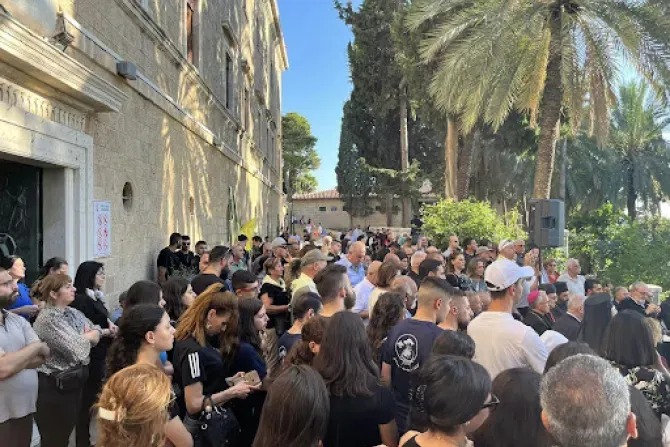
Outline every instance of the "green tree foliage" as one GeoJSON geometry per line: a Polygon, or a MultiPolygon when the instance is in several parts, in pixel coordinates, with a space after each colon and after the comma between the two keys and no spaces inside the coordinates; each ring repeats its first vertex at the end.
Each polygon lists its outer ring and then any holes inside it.
{"type": "Polygon", "coordinates": [[[610,143],[616,155],[619,172],[615,172],[615,178],[622,180],[621,190],[624,191],[629,218],[633,219],[637,218],[637,205],[639,199],[645,211],[657,210],[662,200],[670,195],[670,147],[663,137],[663,132],[670,124],[670,115],[664,105],[650,94],[646,84],[632,82],[620,87],[618,106],[613,112],[612,129],[610,143]]]}
{"type": "Polygon", "coordinates": [[[494,241],[509,239],[525,238],[526,234],[520,226],[520,215],[515,209],[501,216],[489,203],[469,200],[460,201],[442,200],[436,204],[425,207],[423,218],[424,224],[423,229],[426,235],[439,247],[447,247],[450,234],[454,233],[462,237],[472,237],[476,239],[488,239],[494,241]]]}
{"type": "Polygon", "coordinates": [[[357,146],[354,142],[354,127],[357,123],[357,110],[351,100],[346,102],[344,106],[337,165],[335,170],[337,178],[338,191],[346,209],[351,216],[362,217],[370,214],[374,211],[369,204],[369,197],[373,191],[373,184],[369,176],[363,170],[363,160],[357,146]]]}
{"type": "Polygon", "coordinates": [[[617,211],[610,203],[596,210],[587,213],[575,212],[569,218],[570,237],[569,248],[570,256],[581,260],[584,272],[610,281],[614,284],[627,286],[638,280],[661,286],[666,291],[670,286],[670,278],[666,275],[670,264],[667,254],[670,249],[670,220],[653,216],[647,216],[631,223],[621,210],[617,211]]]}
{"type": "Polygon", "coordinates": [[[498,129],[512,110],[529,111],[534,121],[539,116],[540,129],[533,196],[548,199],[555,157],[555,148],[562,109],[575,129],[581,125],[584,100],[588,98],[593,131],[604,141],[609,131],[609,110],[615,99],[613,84],[617,78],[621,53],[653,87],[659,96],[670,97],[670,68],[667,63],[670,53],[670,20],[667,3],[659,1],[548,0],[543,2],[528,0],[510,2],[506,0],[415,0],[408,18],[409,30],[424,31],[419,53],[424,62],[438,65],[429,89],[437,105],[446,112],[459,114],[462,127],[466,134],[480,119],[498,129]]]}
{"type": "Polygon", "coordinates": [[[393,29],[398,14],[405,7],[404,2],[396,0],[364,0],[356,11],[350,3],[334,2],[341,18],[351,27],[354,37],[348,48],[348,53],[353,89],[349,100],[344,108],[337,173],[338,190],[345,200],[345,206],[357,215],[368,212],[368,194],[387,195],[411,188],[406,184],[410,178],[420,184],[424,178],[429,178],[434,186],[440,181],[440,167],[444,165],[440,147],[443,137],[412,113],[408,120],[410,166],[415,160],[421,164],[421,175],[399,174],[401,167],[400,132],[400,88],[403,78],[403,72],[398,61],[399,54],[395,44],[393,29]],[[361,177],[364,170],[370,173],[369,168],[380,169],[375,177],[366,179],[361,177]],[[392,176],[383,175],[390,170],[397,171],[392,176]],[[362,157],[364,164],[359,164],[362,157]]]}
{"type": "Polygon", "coordinates": [[[315,149],[317,138],[312,135],[309,123],[305,117],[292,111],[282,117],[284,172],[284,177],[287,181],[286,189],[288,194],[311,192],[317,189],[317,181],[310,172],[320,167],[320,160],[315,149]]]}

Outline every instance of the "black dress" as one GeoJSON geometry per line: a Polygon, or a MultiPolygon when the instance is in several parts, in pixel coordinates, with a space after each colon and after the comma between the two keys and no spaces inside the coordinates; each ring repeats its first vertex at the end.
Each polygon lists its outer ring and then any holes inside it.
{"type": "MultiPolygon", "coordinates": [[[[108,349],[112,342],[110,337],[101,337],[97,345],[91,348],[88,378],[82,390],[82,397],[76,431],[76,447],[90,447],[89,425],[91,418],[91,408],[95,403],[101,390],[105,372],[105,361],[108,349]]],[[[84,314],[94,325],[98,325],[103,329],[109,329],[109,312],[105,304],[102,300],[102,295],[98,296],[89,289],[76,293],[74,301],[69,305],[84,314]],[[94,296],[89,296],[88,292],[94,296]]]]}

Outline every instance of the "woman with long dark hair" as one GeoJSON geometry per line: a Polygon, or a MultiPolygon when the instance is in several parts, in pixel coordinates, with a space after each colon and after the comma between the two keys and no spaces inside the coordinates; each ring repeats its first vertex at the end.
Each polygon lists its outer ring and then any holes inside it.
{"type": "Polygon", "coordinates": [[[667,372],[661,363],[660,357],[655,348],[651,332],[645,322],[645,317],[635,311],[627,310],[616,314],[608,327],[603,345],[603,356],[615,366],[626,379],[627,383],[638,389],[647,398],[656,414],[660,418],[662,414],[670,415],[670,385],[667,372]]]}
{"type": "Polygon", "coordinates": [[[322,378],[310,367],[304,366],[290,366],[275,380],[269,389],[253,447],[318,447],[325,437],[328,424],[329,410],[329,400],[328,393],[322,378]]]}
{"type": "MultiPolygon", "coordinates": [[[[120,321],[117,335],[109,350],[107,360],[107,377],[111,377],[120,370],[135,364],[146,364],[161,367],[160,353],[172,349],[175,331],[165,310],[156,305],[146,304],[140,304],[132,307],[120,321]]],[[[170,419],[164,429],[167,440],[176,447],[189,447],[192,443],[192,438],[179,417],[179,408],[173,404],[170,408],[170,419]]]]}
{"type": "Polygon", "coordinates": [[[41,269],[37,279],[32,284],[30,290],[30,297],[36,301],[44,301],[39,297],[38,288],[39,282],[47,276],[60,273],[67,275],[69,274],[69,267],[68,263],[65,259],[58,257],[53,257],[48,259],[41,269]]]}
{"type": "Polygon", "coordinates": [[[369,323],[366,329],[367,335],[372,351],[373,361],[381,368],[381,348],[390,330],[405,317],[405,308],[403,296],[396,293],[388,292],[381,295],[378,300],[373,309],[369,323]]]}
{"type": "Polygon", "coordinates": [[[378,367],[374,364],[362,319],[358,315],[348,312],[338,312],[330,318],[320,349],[313,366],[322,375],[330,396],[330,416],[327,434],[324,440],[324,447],[369,447],[383,444],[389,447],[397,447],[397,430],[395,420],[395,405],[392,391],[380,383],[378,367]]]}
{"type": "Polygon", "coordinates": [[[124,304],[124,311],[138,304],[151,304],[158,305],[161,307],[165,307],[166,303],[163,297],[163,292],[160,285],[155,282],[147,280],[141,280],[133,284],[128,290],[126,296],[126,300],[124,304]]]}
{"type": "Polygon", "coordinates": [[[165,302],[165,310],[170,317],[172,324],[175,325],[184,312],[193,302],[196,296],[189,281],[183,278],[175,277],[165,282],[162,287],[162,295],[165,302]]]}
{"type": "Polygon", "coordinates": [[[486,421],[472,436],[475,447],[498,447],[503,446],[526,447],[551,447],[553,444],[550,436],[542,424],[539,391],[541,375],[529,369],[521,368],[514,368],[502,372],[494,379],[492,387],[492,393],[499,398],[500,403],[495,411],[491,413],[486,421]]]}
{"type": "MultiPolygon", "coordinates": [[[[469,359],[446,355],[431,355],[428,360],[418,371],[416,378],[416,388],[411,397],[413,407],[423,414],[422,420],[426,425],[419,431],[408,431],[401,440],[400,445],[404,447],[416,447],[437,445],[444,446],[470,446],[467,435],[478,428],[500,402],[491,391],[491,379],[485,368],[469,359]]],[[[502,443],[498,446],[510,446],[515,445],[502,443]]]]}
{"type": "Polygon", "coordinates": [[[454,287],[464,291],[473,290],[472,282],[470,280],[465,274],[466,265],[465,262],[465,257],[463,253],[459,251],[454,251],[449,256],[447,260],[447,269],[446,280],[454,287]]]}
{"type": "Polygon", "coordinates": [[[99,343],[91,349],[89,369],[89,375],[83,390],[81,408],[77,424],[77,447],[90,447],[90,440],[89,427],[92,415],[92,408],[102,387],[105,369],[105,361],[108,349],[117,330],[116,326],[111,322],[109,312],[104,301],[104,296],[102,290],[106,278],[103,264],[95,261],[88,261],[81,264],[77,270],[74,282],[77,291],[74,301],[69,305],[82,312],[94,324],[111,331],[110,336],[101,338],[99,343]]]}
{"type": "MultiPolygon", "coordinates": [[[[255,298],[243,299],[238,302],[239,316],[239,341],[237,354],[233,366],[233,371],[245,373],[256,371],[261,381],[267,386],[267,366],[263,356],[264,343],[263,338],[268,319],[263,302],[255,298]]],[[[245,400],[236,402],[234,410],[240,424],[241,432],[239,446],[250,446],[256,434],[266,392],[261,391],[250,396],[245,400]]]]}

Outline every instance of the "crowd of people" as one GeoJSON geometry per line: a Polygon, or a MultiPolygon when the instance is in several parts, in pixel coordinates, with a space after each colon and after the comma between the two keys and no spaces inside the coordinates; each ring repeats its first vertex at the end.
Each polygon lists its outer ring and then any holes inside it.
{"type": "Polygon", "coordinates": [[[56,257],[46,262],[37,281],[27,285],[23,261],[15,256],[0,258],[0,445],[29,447],[35,422],[43,447],[67,447],[73,431],[77,447],[211,446],[296,447],[420,447],[449,446],[501,447],[670,446],[664,434],[670,412],[670,381],[662,342],[670,317],[666,304],[652,304],[649,287],[641,281],[624,288],[581,275],[579,261],[570,258],[562,275],[554,259],[541,260],[537,249],[527,250],[524,240],[491,242],[450,235],[448,247],[437,247],[418,232],[399,237],[390,230],[373,234],[358,228],[345,233],[282,234],[270,241],[240,235],[232,247],[197,242],[192,252],[190,237],[175,232],[157,258],[157,281],[140,280],[119,296],[119,308],[110,310],[104,296],[105,266],[93,260],[79,264],[73,281],[66,261],[56,257]]]}

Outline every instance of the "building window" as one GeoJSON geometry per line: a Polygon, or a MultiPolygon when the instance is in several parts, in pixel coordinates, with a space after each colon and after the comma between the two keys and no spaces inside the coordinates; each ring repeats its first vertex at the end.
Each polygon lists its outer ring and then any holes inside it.
{"type": "Polygon", "coordinates": [[[195,202],[193,197],[191,196],[189,199],[189,213],[191,216],[195,216],[195,202]]]}
{"type": "Polygon", "coordinates": [[[123,207],[127,212],[131,211],[133,202],[133,190],[132,186],[130,182],[126,182],[123,187],[122,192],[122,201],[123,207]]]}
{"type": "Polygon", "coordinates": [[[262,144],[261,131],[260,132],[262,120],[261,113],[259,110],[257,113],[257,125],[255,129],[256,135],[256,146],[258,151],[262,151],[262,147],[261,142],[262,144]]]}
{"type": "Polygon", "coordinates": [[[230,54],[226,53],[225,68],[225,80],[226,84],[225,99],[225,104],[226,108],[230,110],[232,109],[233,88],[233,62],[230,54]]]}
{"type": "Polygon", "coordinates": [[[319,207],[319,212],[325,212],[327,211],[327,207],[323,206],[325,207],[319,207]]]}
{"type": "Polygon", "coordinates": [[[337,211],[337,207],[336,206],[332,206],[334,207],[331,207],[331,212],[335,212],[337,211]]]}
{"type": "Polygon", "coordinates": [[[196,66],[198,65],[199,26],[198,7],[198,0],[186,0],[186,8],[185,25],[184,25],[186,37],[186,60],[196,66]]]}
{"type": "Polygon", "coordinates": [[[269,129],[270,128],[266,127],[266,137],[265,141],[266,149],[266,153],[271,165],[273,165],[274,164],[273,155],[269,147],[270,140],[269,135],[269,129]]]}
{"type": "Polygon", "coordinates": [[[248,131],[249,119],[249,88],[245,86],[243,94],[243,102],[241,110],[240,110],[243,129],[248,131]]]}

